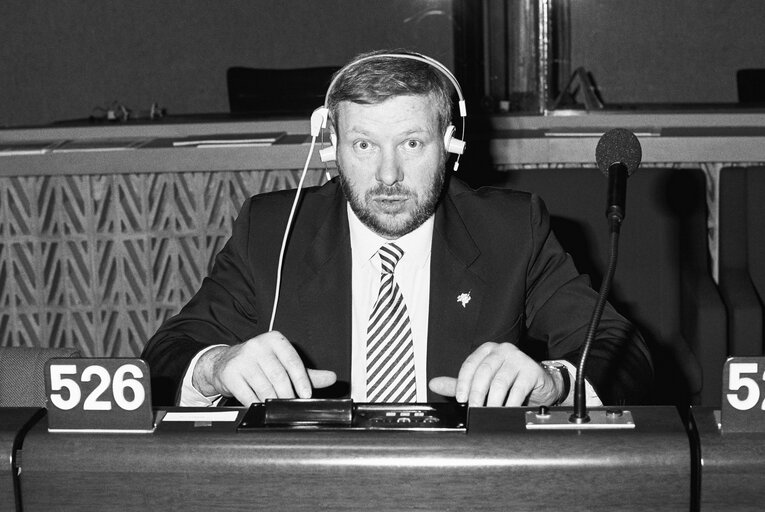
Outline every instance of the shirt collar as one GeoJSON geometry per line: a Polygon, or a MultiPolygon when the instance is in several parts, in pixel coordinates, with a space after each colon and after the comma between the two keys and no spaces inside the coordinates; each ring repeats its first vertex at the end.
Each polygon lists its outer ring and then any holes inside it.
{"type": "Polygon", "coordinates": [[[419,266],[425,263],[430,255],[434,222],[434,216],[429,217],[424,223],[411,232],[395,240],[389,240],[375,233],[362,223],[347,203],[347,207],[353,263],[363,265],[370,261],[376,254],[381,246],[394,241],[404,252],[402,263],[419,266]]]}

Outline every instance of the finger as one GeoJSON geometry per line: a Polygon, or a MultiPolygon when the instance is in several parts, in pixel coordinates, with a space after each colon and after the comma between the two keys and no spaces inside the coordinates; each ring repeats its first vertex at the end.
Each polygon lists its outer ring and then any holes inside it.
{"type": "Polygon", "coordinates": [[[457,379],[453,377],[441,376],[430,379],[428,385],[429,389],[433,392],[442,396],[451,397],[456,397],[457,379]]]}
{"type": "Polygon", "coordinates": [[[510,390],[516,381],[517,373],[516,369],[505,364],[501,367],[492,380],[487,399],[486,405],[492,407],[500,407],[504,404],[510,390]]]}
{"type": "Polygon", "coordinates": [[[521,371],[516,378],[514,383],[508,395],[505,405],[508,406],[521,406],[530,394],[534,387],[536,380],[532,373],[521,371]]]}
{"type": "Polygon", "coordinates": [[[280,398],[294,398],[293,387],[299,398],[311,398],[311,382],[303,362],[293,345],[282,336],[279,339],[275,340],[272,345],[275,354],[281,366],[286,372],[288,381],[289,393],[287,394],[285,389],[278,387],[277,391],[285,391],[285,396],[280,395],[280,398]]]}
{"type": "Polygon", "coordinates": [[[253,382],[257,387],[254,388],[259,397],[264,400],[267,397],[260,392],[268,394],[267,398],[295,398],[295,395],[289,374],[276,354],[272,352],[265,352],[259,359],[258,364],[267,382],[258,379],[257,374],[253,374],[253,382]]]}
{"type": "Polygon", "coordinates": [[[245,375],[246,382],[257,396],[257,402],[265,402],[265,400],[272,398],[279,398],[277,391],[273,387],[271,379],[265,374],[261,366],[259,365],[245,375]]]}
{"type": "Polygon", "coordinates": [[[248,384],[244,378],[240,378],[230,383],[229,390],[232,395],[244,406],[249,406],[250,404],[260,402],[256,394],[248,384]]]}
{"type": "Polygon", "coordinates": [[[495,344],[491,343],[485,343],[468,356],[462,365],[458,374],[455,395],[457,401],[463,403],[468,401],[468,397],[473,379],[478,367],[486,356],[490,354],[495,344]]]}
{"type": "Polygon", "coordinates": [[[500,358],[490,355],[485,358],[477,368],[470,386],[468,404],[471,406],[481,406],[485,403],[491,382],[502,364],[500,358]]]}
{"type": "MultiPolygon", "coordinates": [[[[332,371],[327,370],[307,369],[307,375],[313,388],[317,388],[317,389],[329,387],[335,383],[337,379],[336,373],[332,371]]],[[[300,395],[302,398],[310,398],[311,394],[310,389],[307,397],[300,395]]]]}

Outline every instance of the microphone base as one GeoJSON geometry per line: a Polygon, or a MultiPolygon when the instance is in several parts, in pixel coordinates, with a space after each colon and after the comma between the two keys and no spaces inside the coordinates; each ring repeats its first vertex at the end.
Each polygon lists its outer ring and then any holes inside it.
{"type": "Polygon", "coordinates": [[[571,421],[572,411],[561,408],[556,408],[545,411],[537,410],[530,410],[525,413],[526,430],[601,430],[634,429],[635,425],[631,411],[615,408],[593,409],[588,410],[590,421],[586,423],[575,423],[571,421]]]}

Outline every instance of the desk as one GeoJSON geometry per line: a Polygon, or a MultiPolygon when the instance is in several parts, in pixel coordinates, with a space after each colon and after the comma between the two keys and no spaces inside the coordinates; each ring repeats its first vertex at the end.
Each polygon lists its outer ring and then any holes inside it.
{"type": "Polygon", "coordinates": [[[692,407],[692,419],[700,452],[700,511],[730,510],[760,512],[765,506],[765,434],[746,433],[722,434],[718,428],[719,412],[709,407],[692,407]]]}
{"type": "Polygon", "coordinates": [[[657,407],[631,408],[637,428],[624,431],[526,431],[523,408],[471,409],[468,433],[260,431],[256,432],[158,431],[153,434],[49,434],[43,420],[25,438],[21,477],[24,511],[97,509],[128,511],[165,510],[373,510],[542,510],[688,510],[690,501],[690,472],[688,439],[675,408],[657,407]]]}
{"type": "Polygon", "coordinates": [[[636,133],[642,145],[643,164],[665,166],[669,163],[699,166],[703,165],[765,162],[765,111],[744,112],[720,111],[669,111],[635,112],[601,111],[597,112],[564,112],[547,116],[494,116],[490,121],[491,132],[490,149],[494,165],[514,167],[525,165],[538,165],[595,166],[594,155],[598,140],[605,131],[612,128],[626,128],[636,133]]]}
{"type": "MultiPolygon", "coordinates": [[[[178,124],[112,125],[69,127],[43,127],[23,129],[0,130],[0,145],[51,143],[50,147],[40,154],[17,154],[0,152],[0,176],[74,176],[180,172],[239,171],[286,169],[302,169],[308,153],[309,124],[307,120],[239,121],[235,120],[178,124]],[[173,141],[197,137],[201,140],[232,135],[253,135],[265,133],[281,133],[285,134],[275,144],[247,147],[201,148],[195,147],[173,147],[173,141]],[[127,147],[119,149],[98,146],[105,141],[123,141],[127,147]],[[76,150],[67,146],[76,142],[76,150]]],[[[311,168],[323,168],[316,151],[312,160],[311,168]]]]}
{"type": "Polygon", "coordinates": [[[45,413],[44,409],[29,407],[18,408],[14,407],[0,409],[0,512],[12,512],[17,510],[17,491],[15,483],[15,478],[17,458],[17,450],[21,447],[23,438],[27,428],[35,424],[45,413]]]}

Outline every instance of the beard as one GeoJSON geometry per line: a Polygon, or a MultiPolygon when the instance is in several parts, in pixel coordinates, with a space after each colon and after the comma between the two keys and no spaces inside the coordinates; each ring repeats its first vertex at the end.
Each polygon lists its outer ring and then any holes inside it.
{"type": "Polygon", "coordinates": [[[363,224],[377,234],[387,239],[397,239],[416,229],[434,214],[442,193],[445,181],[445,172],[442,170],[434,174],[429,187],[421,196],[415,191],[399,183],[390,186],[380,183],[365,192],[363,197],[354,183],[347,179],[340,168],[339,182],[352,210],[363,224]],[[413,207],[393,215],[375,211],[370,205],[376,200],[384,199],[385,197],[400,198],[405,197],[414,203],[413,207]]]}

